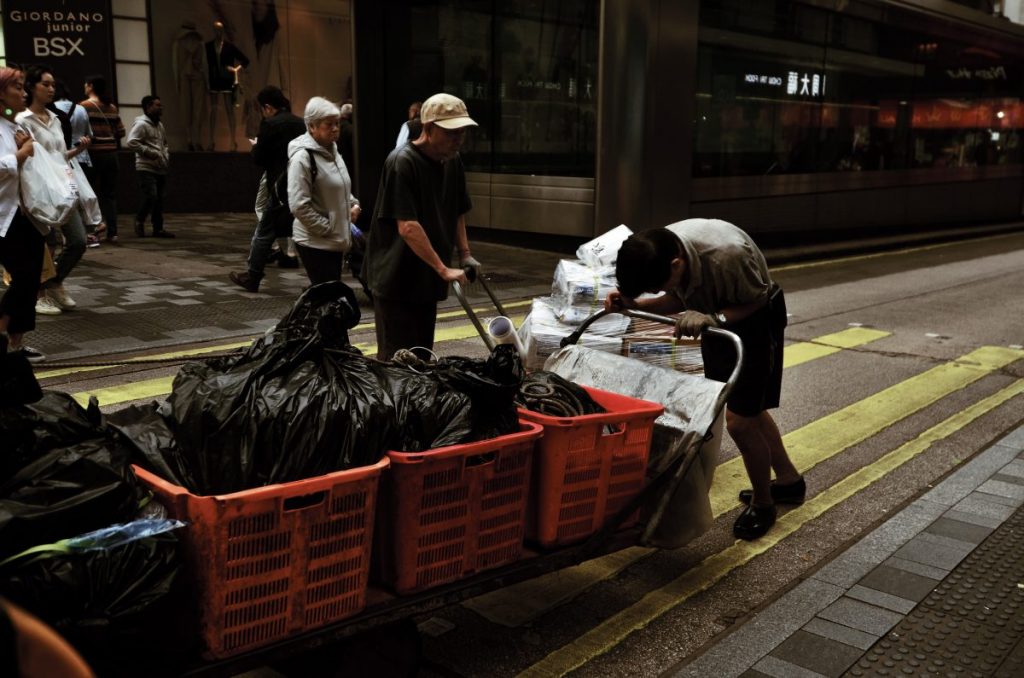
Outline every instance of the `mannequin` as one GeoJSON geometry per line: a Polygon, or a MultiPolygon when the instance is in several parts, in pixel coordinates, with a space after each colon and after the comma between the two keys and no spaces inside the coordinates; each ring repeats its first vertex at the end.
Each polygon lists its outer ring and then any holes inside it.
{"type": "Polygon", "coordinates": [[[235,109],[239,86],[239,72],[249,64],[249,60],[241,51],[225,38],[225,26],[220,20],[213,23],[214,39],[206,43],[205,48],[208,70],[208,88],[210,103],[210,117],[209,150],[215,150],[214,138],[216,129],[217,105],[223,104],[227,118],[232,151],[237,151],[235,109]]]}
{"type": "Polygon", "coordinates": [[[178,34],[172,44],[172,64],[174,71],[176,91],[186,130],[187,147],[189,151],[200,150],[202,125],[207,114],[207,89],[208,67],[202,38],[196,29],[196,24],[191,21],[183,21],[178,34]]]}

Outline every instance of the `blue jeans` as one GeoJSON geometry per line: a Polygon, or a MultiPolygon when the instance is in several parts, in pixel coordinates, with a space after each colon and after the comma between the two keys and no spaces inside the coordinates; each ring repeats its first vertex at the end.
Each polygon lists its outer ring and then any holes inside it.
{"type": "MultiPolygon", "coordinates": [[[[45,287],[53,287],[61,284],[81,259],[86,249],[87,239],[85,228],[79,212],[75,210],[68,222],[61,227],[64,238],[64,245],[60,254],[54,259],[57,276],[46,282],[45,287]]],[[[57,246],[58,236],[54,229],[47,238],[48,243],[53,247],[57,246]]]]}
{"type": "Polygon", "coordinates": [[[265,268],[271,253],[276,236],[274,220],[271,216],[272,210],[266,209],[258,223],[252,237],[249,256],[247,264],[249,276],[259,279],[263,277],[265,268]]]}

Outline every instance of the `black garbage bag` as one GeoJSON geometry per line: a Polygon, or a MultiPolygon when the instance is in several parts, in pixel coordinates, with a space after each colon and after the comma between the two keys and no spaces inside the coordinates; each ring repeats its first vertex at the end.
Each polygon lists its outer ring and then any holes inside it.
{"type": "Polygon", "coordinates": [[[592,398],[586,390],[577,384],[551,372],[540,370],[532,373],[523,381],[517,397],[517,404],[525,409],[550,416],[567,417],[602,413],[607,411],[592,398]]]}
{"type": "Polygon", "coordinates": [[[201,495],[225,493],[322,475],[330,472],[376,463],[387,450],[420,450],[483,439],[519,430],[513,401],[522,377],[522,365],[512,347],[503,347],[485,361],[451,357],[431,364],[403,365],[367,359],[348,344],[347,332],[359,318],[350,288],[338,282],[311,287],[272,333],[246,350],[226,358],[184,365],[175,379],[171,395],[162,405],[130,409],[110,420],[138,450],[139,463],[168,480],[201,495]]]}
{"type": "Polygon", "coordinates": [[[8,341],[6,336],[0,335],[0,408],[20,405],[35,402],[42,397],[42,392],[34,375],[31,364],[22,352],[7,353],[8,341]]]}
{"type": "Polygon", "coordinates": [[[180,617],[175,596],[181,561],[178,540],[174,533],[184,522],[165,520],[141,520],[115,525],[51,544],[37,546],[0,563],[0,594],[29,611],[50,625],[82,653],[87,662],[103,676],[111,673],[101,669],[108,663],[118,674],[117,668],[139,676],[139,665],[129,661],[133,653],[181,652],[182,642],[169,642],[177,634],[175,619],[180,617]]]}
{"type": "Polygon", "coordinates": [[[46,392],[38,402],[24,406],[0,408],[0,529],[0,559],[39,543],[47,543],[130,519],[148,494],[139,485],[130,467],[130,450],[105,423],[94,400],[86,411],[67,394],[46,392]]]}
{"type": "Polygon", "coordinates": [[[140,464],[176,484],[202,495],[225,493],[321,475],[333,471],[375,463],[393,438],[394,407],[369,363],[348,345],[347,330],[359,322],[359,310],[352,290],[338,281],[310,287],[271,334],[240,353],[214,361],[188,363],[176,375],[171,395],[162,405],[132,408],[110,419],[138,451],[140,464]]]}

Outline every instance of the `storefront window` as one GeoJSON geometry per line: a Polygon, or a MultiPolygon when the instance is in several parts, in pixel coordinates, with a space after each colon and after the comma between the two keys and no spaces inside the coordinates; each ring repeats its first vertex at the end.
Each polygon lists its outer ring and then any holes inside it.
{"type": "Polygon", "coordinates": [[[916,168],[957,168],[1020,163],[1019,135],[1022,124],[1022,50],[1011,43],[999,44],[942,23],[929,32],[919,16],[858,2],[849,2],[841,13],[797,2],[739,2],[735,0],[703,0],[701,14],[694,176],[698,177],[875,171],[916,168]]]}
{"type": "Polygon", "coordinates": [[[468,169],[489,172],[593,177],[595,160],[598,40],[598,3],[594,0],[570,0],[505,2],[450,0],[422,5],[414,11],[413,19],[418,29],[412,71],[419,75],[425,92],[444,91],[463,98],[479,127],[469,136],[463,155],[468,169]],[[436,35],[429,32],[436,25],[436,35]]]}
{"type": "Polygon", "coordinates": [[[280,86],[292,103],[293,111],[300,115],[307,100],[316,95],[341,103],[352,99],[351,12],[349,0],[218,0],[178,0],[174,2],[151,2],[152,44],[156,91],[164,100],[164,120],[172,150],[249,151],[249,140],[257,135],[261,118],[255,95],[266,85],[280,86]]]}

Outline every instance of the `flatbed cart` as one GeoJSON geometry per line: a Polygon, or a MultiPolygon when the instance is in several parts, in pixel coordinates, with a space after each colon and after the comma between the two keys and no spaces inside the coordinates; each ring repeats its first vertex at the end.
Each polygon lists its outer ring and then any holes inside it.
{"type": "MultiPolygon", "coordinates": [[[[202,677],[229,676],[266,664],[273,664],[295,655],[316,650],[361,633],[441,609],[498,589],[578,564],[596,557],[634,546],[643,538],[644,530],[640,527],[618,529],[655,493],[664,491],[664,498],[655,509],[655,516],[666,510],[671,491],[681,480],[697,458],[708,435],[698,436],[692,445],[659,475],[650,481],[634,499],[623,506],[595,533],[580,543],[551,550],[540,550],[527,545],[521,560],[475,574],[461,580],[408,595],[400,595],[370,583],[365,608],[354,616],[230,658],[196,664],[174,671],[173,675],[202,677]]],[[[732,373],[715,400],[713,421],[718,418],[737,379],[742,361],[742,344],[734,333],[710,327],[706,332],[724,337],[735,345],[737,360],[732,373]]],[[[593,322],[610,313],[618,312],[630,317],[674,325],[673,318],[640,311],[624,310],[620,311],[602,311],[589,318],[573,333],[562,341],[563,348],[576,343],[593,322]]],[[[456,282],[456,294],[488,347],[492,349],[494,344],[456,282]]],[[[504,310],[485,283],[484,287],[500,314],[504,310]]]]}

